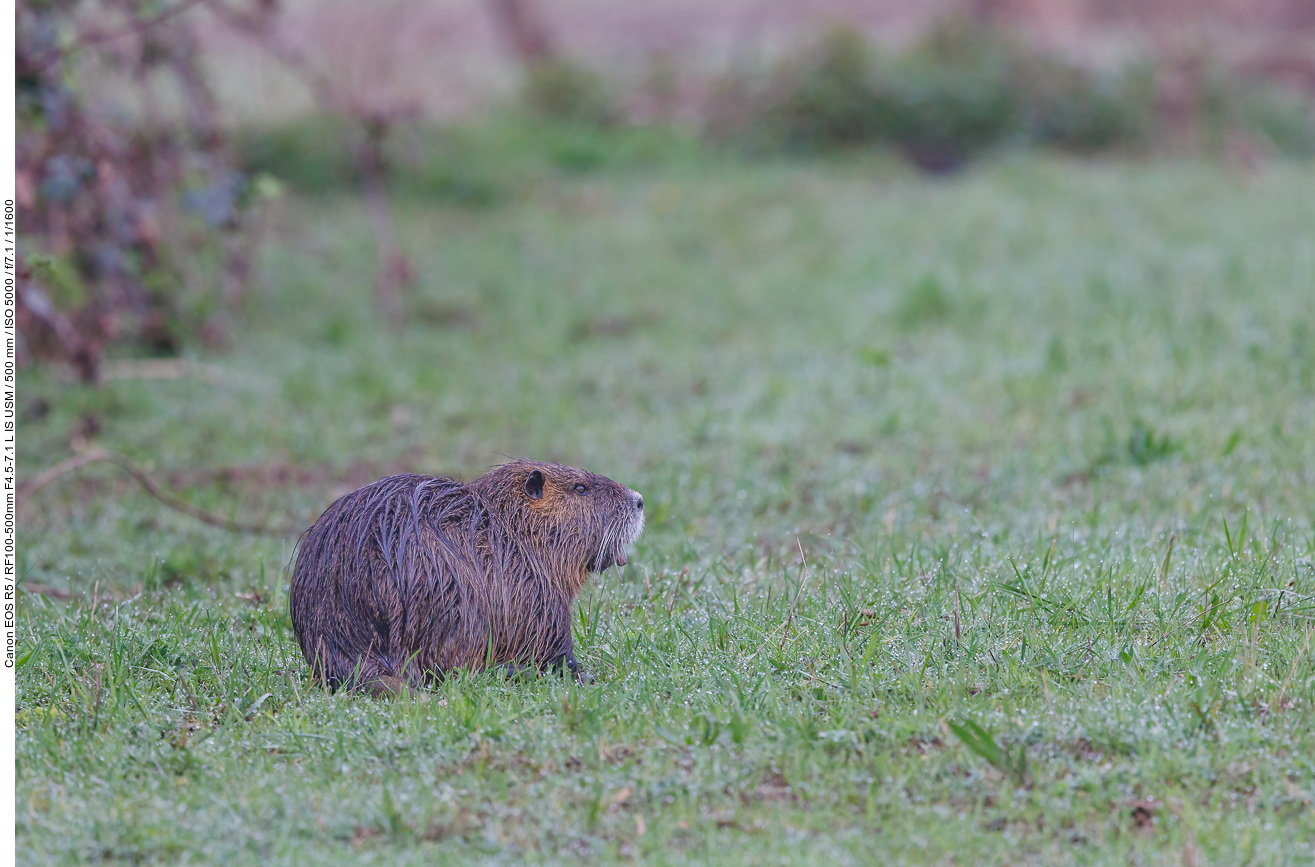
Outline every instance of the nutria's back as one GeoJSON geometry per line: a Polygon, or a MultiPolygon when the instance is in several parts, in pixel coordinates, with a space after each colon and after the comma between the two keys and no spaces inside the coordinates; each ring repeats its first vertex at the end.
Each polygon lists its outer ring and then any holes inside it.
{"type": "Polygon", "coordinates": [[[626,563],[625,553],[643,528],[643,500],[637,493],[605,477],[556,464],[514,460],[465,485],[450,479],[408,474],[386,478],[344,496],[331,505],[302,538],[296,556],[290,591],[291,617],[300,646],[315,675],[332,686],[360,684],[375,689],[434,679],[455,668],[493,665],[578,668],[573,653],[569,607],[590,573],[626,563]]]}

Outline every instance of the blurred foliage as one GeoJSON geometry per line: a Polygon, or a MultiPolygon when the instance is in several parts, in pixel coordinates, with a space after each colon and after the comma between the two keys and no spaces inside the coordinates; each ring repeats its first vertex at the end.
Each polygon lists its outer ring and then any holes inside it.
{"type": "Polygon", "coordinates": [[[780,74],[779,95],[766,106],[771,122],[779,126],[784,134],[797,143],[810,144],[825,142],[839,144],[865,142],[878,134],[889,108],[877,93],[872,80],[873,53],[864,36],[856,30],[842,27],[829,34],[815,50],[784,68],[780,74]]]}
{"type": "Polygon", "coordinates": [[[1019,120],[1027,141],[1080,153],[1089,153],[1126,144],[1145,141],[1153,131],[1155,110],[1154,78],[1149,68],[1136,67],[1115,75],[1099,75],[1050,57],[1032,56],[1020,61],[1016,78],[1020,103],[1019,120]]]}
{"type": "Polygon", "coordinates": [[[576,61],[558,57],[553,57],[535,62],[527,69],[522,96],[523,102],[530,111],[544,117],[587,124],[606,125],[616,121],[617,113],[613,100],[607,92],[599,75],[576,61]]]}
{"type": "MultiPolygon", "coordinates": [[[[555,176],[574,176],[615,169],[639,169],[693,159],[701,147],[694,135],[669,126],[599,125],[509,112],[471,125],[410,125],[399,130],[388,146],[394,193],[400,198],[484,208],[512,198],[533,184],[555,176]]],[[[271,128],[248,128],[235,133],[233,140],[242,169],[253,176],[270,175],[301,193],[316,195],[359,188],[362,180],[353,160],[347,137],[320,118],[310,118],[271,128]]]]}
{"type": "Polygon", "coordinates": [[[247,209],[263,188],[233,170],[218,124],[216,106],[198,62],[193,33],[177,8],[142,2],[117,3],[109,12],[78,0],[52,0],[17,5],[16,158],[18,221],[21,227],[18,291],[19,358],[57,357],[69,361],[85,381],[98,380],[101,354],[111,343],[128,342],[151,354],[175,354],[188,337],[223,338],[214,316],[226,300],[235,302],[252,270],[248,237],[242,232],[247,209]],[[186,108],[179,121],[115,115],[83,99],[83,73],[89,56],[96,75],[121,74],[148,90],[155,77],[171,78],[186,108]],[[85,20],[99,11],[120,34],[112,54],[85,20]]]}
{"type": "Polygon", "coordinates": [[[920,167],[934,171],[952,169],[972,153],[1006,137],[1017,128],[1020,107],[1012,79],[1014,52],[1003,41],[963,26],[946,25],[932,31],[912,52],[877,72],[876,88],[887,108],[889,120],[881,129],[920,167]]]}
{"type": "Polygon", "coordinates": [[[1036,54],[1012,39],[970,24],[954,20],[937,27],[905,53],[892,57],[878,57],[861,33],[847,27],[834,30],[809,51],[779,67],[755,121],[768,125],[771,134],[789,146],[811,148],[883,142],[897,146],[919,166],[932,172],[953,169],[977,151],[1009,140],[1090,152],[1141,138],[1153,107],[1151,90],[1127,76],[1099,76],[1055,58],[1036,54]]]}
{"type": "MultiPolygon", "coordinates": [[[[1135,64],[1113,72],[1098,72],[1031,48],[1016,38],[967,19],[954,18],[942,22],[909,48],[891,55],[877,53],[861,32],[849,27],[836,28],[810,47],[766,73],[739,72],[721,83],[708,126],[714,137],[765,147],[812,151],[881,143],[895,147],[921,168],[932,172],[949,171],[986,149],[1009,144],[1049,147],[1080,153],[1148,145],[1158,136],[1155,67],[1135,64]]],[[[1308,100],[1267,87],[1226,79],[1201,95],[1196,121],[1208,128],[1243,129],[1263,137],[1281,152],[1303,155],[1315,150],[1315,118],[1308,100]]]]}
{"type": "MultiPolygon", "coordinates": [[[[176,354],[191,339],[223,342],[254,272],[255,203],[287,186],[303,194],[389,189],[392,195],[476,207],[492,207],[552,178],[685,160],[702,146],[696,136],[666,124],[624,124],[623,97],[589,67],[555,54],[528,64],[517,108],[462,126],[391,120],[373,150],[361,146],[361,118],[328,111],[270,127],[222,130],[186,5],[129,0],[103,8],[84,0],[55,0],[18,6],[18,207],[24,233],[20,275],[20,356],[71,360],[84,379],[96,380],[101,353],[117,344],[154,354],[176,354]],[[162,86],[181,108],[165,117],[116,115],[86,100],[83,75],[116,76],[145,93],[162,86]],[[82,44],[89,9],[123,31],[112,53],[94,39],[82,44]],[[381,180],[371,188],[366,173],[377,164],[381,180]]],[[[1082,153],[1150,147],[1167,140],[1186,142],[1245,166],[1272,153],[1315,155],[1315,116],[1309,98],[1202,67],[1184,116],[1164,105],[1164,70],[1148,64],[1101,73],[1031,49],[1016,38],[966,19],[951,19],[899,52],[878,51],[856,29],[840,27],[770,69],[742,71],[717,82],[705,110],[705,139],[759,152],[814,152],[871,147],[894,148],[923,170],[946,173],[993,147],[1032,146],[1082,153]]],[[[914,293],[900,320],[911,326],[947,318],[931,292],[914,293]]]]}
{"type": "Polygon", "coordinates": [[[347,123],[327,115],[318,115],[293,123],[257,129],[243,129],[234,134],[233,139],[239,162],[248,172],[267,172],[299,191],[312,192],[358,186],[362,180],[360,169],[349,145],[347,123]]]}
{"type": "Polygon", "coordinates": [[[1240,131],[1255,137],[1263,148],[1298,157],[1315,157],[1315,108],[1307,96],[1294,90],[1248,81],[1240,81],[1221,72],[1210,76],[1206,105],[1208,113],[1204,119],[1206,145],[1212,149],[1228,149],[1230,136],[1240,131]]]}

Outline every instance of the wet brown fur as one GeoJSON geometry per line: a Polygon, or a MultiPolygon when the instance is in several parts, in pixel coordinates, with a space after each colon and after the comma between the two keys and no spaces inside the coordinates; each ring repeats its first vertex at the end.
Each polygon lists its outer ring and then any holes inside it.
{"type": "Polygon", "coordinates": [[[314,677],[332,687],[362,687],[378,694],[437,680],[452,669],[564,667],[576,673],[569,608],[589,575],[619,563],[643,527],[642,497],[608,478],[562,465],[519,460],[506,463],[465,485],[450,479],[410,474],[388,477],[347,494],[332,504],[300,540],[291,582],[290,605],[294,630],[314,677]]]}

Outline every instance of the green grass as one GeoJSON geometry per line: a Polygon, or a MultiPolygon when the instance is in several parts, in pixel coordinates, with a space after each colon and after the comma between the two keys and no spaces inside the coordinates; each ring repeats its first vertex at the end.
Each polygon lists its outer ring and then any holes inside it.
{"type": "Polygon", "coordinates": [[[94,415],[100,444],[127,453],[209,510],[304,526],[340,492],[397,468],[472,477],[507,454],[585,465],[644,493],[650,524],[627,568],[600,576],[579,603],[576,652],[596,678],[589,685],[455,676],[434,693],[392,703],[313,690],[291,636],[282,571],[295,539],[229,535],[162,508],[109,467],[91,467],[41,490],[22,512],[19,571],[74,598],[20,595],[17,829],[22,862],[424,863],[609,861],[747,863],[1291,863],[1315,860],[1315,664],[1308,646],[1315,596],[1315,168],[1282,163],[1244,180],[1211,165],[1074,163],[1019,157],[929,184],[883,156],[808,163],[750,162],[698,153],[659,163],[553,171],[478,210],[407,196],[398,218],[421,275],[403,331],[390,334],[370,311],[371,248],[364,216],[350,199],[284,200],[271,215],[261,290],[206,378],[113,381],[96,391],[25,370],[20,389],[24,476],[67,456],[70,434],[94,415]]]}

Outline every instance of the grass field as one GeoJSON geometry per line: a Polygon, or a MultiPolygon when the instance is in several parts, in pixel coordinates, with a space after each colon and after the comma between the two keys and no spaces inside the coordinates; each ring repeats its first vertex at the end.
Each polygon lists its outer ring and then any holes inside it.
{"type": "Polygon", "coordinates": [[[434,693],[391,703],[312,689],[291,634],[283,572],[296,537],[229,534],[162,507],[111,466],[89,467],[36,493],[20,516],[20,572],[48,592],[20,594],[17,832],[23,864],[115,861],[248,864],[639,861],[647,863],[1308,863],[1315,859],[1315,657],[1315,167],[1280,163],[1244,179],[1211,164],[1065,162],[1034,156],[1003,157],[944,182],[926,182],[885,157],[750,162],[679,147],[679,157],[539,169],[482,208],[402,197],[398,219],[421,276],[400,333],[382,328],[369,307],[373,249],[357,203],[342,195],[283,199],[271,213],[262,282],[229,346],[176,380],[115,379],[96,390],[60,382],[49,369],[20,377],[21,473],[27,477],[67,456],[75,432],[134,458],[192,502],[243,520],[303,528],[339,493],[398,469],[473,477],[506,455],[552,459],[602,472],[644,493],[650,523],[627,567],[597,577],[578,605],[577,652],[593,683],[455,676],[434,693]]]}

